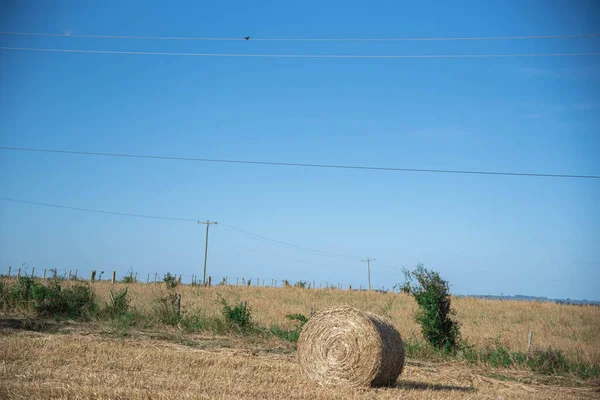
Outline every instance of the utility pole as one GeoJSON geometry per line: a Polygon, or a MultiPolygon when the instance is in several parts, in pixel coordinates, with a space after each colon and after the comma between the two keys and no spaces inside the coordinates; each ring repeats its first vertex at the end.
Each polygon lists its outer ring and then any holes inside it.
{"type": "Polygon", "coordinates": [[[361,260],[361,262],[367,262],[368,268],[368,289],[371,290],[370,270],[370,262],[373,261],[377,261],[374,259],[367,258],[366,260],[361,260]]]}
{"type": "Polygon", "coordinates": [[[218,224],[217,220],[212,222],[208,220],[205,222],[198,221],[198,224],[206,224],[206,237],[205,248],[204,265],[203,282],[203,286],[206,285],[206,272],[207,260],[208,244],[209,226],[212,224],[218,224]]]}

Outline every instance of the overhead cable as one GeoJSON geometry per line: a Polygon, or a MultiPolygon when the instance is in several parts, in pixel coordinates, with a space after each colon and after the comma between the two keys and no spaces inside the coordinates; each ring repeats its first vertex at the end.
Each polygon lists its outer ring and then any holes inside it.
{"type": "Polygon", "coordinates": [[[256,234],[234,227],[230,225],[221,223],[219,228],[224,228],[244,234],[253,238],[273,243],[282,245],[293,248],[297,250],[309,252],[314,254],[323,256],[341,258],[353,260],[359,260],[362,258],[358,256],[337,253],[324,251],[306,247],[302,246],[295,245],[290,243],[278,240],[269,238],[261,235],[256,234]]]}
{"type": "Polygon", "coordinates": [[[302,59],[474,59],[497,58],[531,58],[554,57],[573,57],[600,56],[600,52],[568,53],[523,53],[501,54],[441,54],[419,55],[369,55],[337,54],[270,54],[234,53],[204,53],[170,52],[130,51],[96,50],[90,49],[67,49],[45,48],[17,47],[9,47],[1,46],[0,50],[11,51],[19,51],[63,53],[101,54],[122,55],[139,55],[162,56],[189,57],[201,57],[250,58],[279,58],[302,59]]]}
{"type": "Polygon", "coordinates": [[[0,35],[18,36],[51,37],[98,39],[152,40],[175,41],[266,41],[289,42],[390,42],[413,41],[486,41],[519,40],[562,39],[572,39],[591,38],[600,36],[600,34],[595,33],[556,35],[526,35],[506,36],[442,37],[411,37],[371,38],[365,37],[361,38],[355,37],[337,38],[333,37],[323,38],[306,38],[264,37],[247,36],[239,37],[198,37],[164,36],[122,35],[108,35],[64,33],[22,32],[0,32],[0,35]]]}
{"type": "Polygon", "coordinates": [[[219,163],[260,165],[295,167],[359,170],[388,171],[393,172],[412,172],[431,173],[454,174],[485,175],[511,176],[530,177],[562,178],[583,179],[600,179],[600,175],[562,174],[558,174],[527,172],[492,171],[470,170],[432,169],[414,168],[386,167],[347,165],[323,164],[301,163],[261,161],[201,158],[146,155],[118,153],[96,152],[63,150],[32,148],[0,146],[0,150],[30,152],[50,153],[95,156],[146,159],[219,163]]]}
{"type": "Polygon", "coordinates": [[[183,221],[190,222],[196,222],[198,219],[186,218],[181,218],[149,215],[129,213],[108,211],[95,209],[76,207],[54,204],[31,201],[7,197],[0,197],[0,200],[33,205],[65,209],[79,211],[89,212],[122,216],[143,218],[161,220],[183,221]]]}

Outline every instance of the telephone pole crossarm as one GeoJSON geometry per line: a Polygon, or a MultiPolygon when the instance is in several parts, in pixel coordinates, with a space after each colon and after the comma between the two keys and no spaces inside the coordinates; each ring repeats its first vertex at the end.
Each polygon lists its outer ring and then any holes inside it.
{"type": "Polygon", "coordinates": [[[218,224],[218,222],[216,221],[212,221],[207,220],[206,222],[202,221],[198,221],[198,224],[205,224],[206,226],[206,233],[205,246],[204,263],[203,282],[203,286],[206,285],[206,274],[207,260],[208,248],[208,244],[209,226],[212,224],[218,224]]]}

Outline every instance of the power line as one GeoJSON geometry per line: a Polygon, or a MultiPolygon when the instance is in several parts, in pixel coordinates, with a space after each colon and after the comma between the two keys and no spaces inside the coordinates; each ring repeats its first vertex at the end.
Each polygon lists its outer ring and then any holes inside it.
{"type": "MultiPolygon", "coordinates": [[[[45,207],[59,208],[69,210],[80,211],[123,216],[128,217],[146,218],[164,220],[195,222],[202,224],[216,224],[216,222],[205,222],[199,221],[193,218],[179,218],[127,213],[86,208],[66,206],[58,204],[42,203],[41,202],[18,199],[8,197],[0,196],[0,200],[45,207]]],[[[293,247],[297,249],[310,251],[314,253],[322,253],[318,255],[334,255],[344,257],[354,257],[347,255],[327,252],[308,248],[272,239],[249,232],[221,223],[221,227],[225,226],[226,229],[239,232],[274,243],[283,244],[289,247],[293,247]]],[[[289,260],[302,263],[335,268],[340,268],[329,265],[313,263],[287,258],[289,260]]],[[[282,257],[275,254],[266,253],[231,244],[231,246],[243,248],[243,249],[276,257],[282,257]]],[[[206,239],[208,244],[208,232],[206,239]]]]}
{"type": "Polygon", "coordinates": [[[84,38],[101,39],[155,40],[174,41],[248,41],[309,42],[322,41],[329,42],[373,42],[382,41],[386,42],[401,41],[487,41],[510,40],[528,40],[551,39],[573,39],[597,37],[600,35],[595,33],[585,34],[557,35],[533,35],[511,36],[491,36],[469,37],[408,37],[386,38],[280,38],[268,37],[264,38],[247,36],[243,37],[181,37],[169,36],[109,35],[87,34],[57,33],[13,32],[0,32],[0,35],[50,37],[84,38]]]}
{"type": "Polygon", "coordinates": [[[117,153],[93,152],[44,149],[0,146],[0,150],[49,153],[111,157],[166,160],[204,162],[239,164],[264,165],[295,167],[318,168],[365,170],[402,172],[440,173],[451,174],[488,175],[532,177],[565,178],[590,179],[600,179],[600,175],[551,174],[545,173],[511,172],[498,172],[488,171],[466,170],[432,169],[390,167],[359,166],[355,165],[318,164],[302,163],[278,162],[223,159],[198,158],[188,157],[162,156],[117,153]]]}
{"type": "MultiPolygon", "coordinates": [[[[361,257],[347,255],[322,251],[295,245],[268,238],[258,235],[221,223],[219,228],[229,228],[229,230],[234,230],[252,237],[265,239],[268,242],[278,243],[301,249],[313,251],[319,253],[324,253],[317,255],[336,256],[340,256],[345,259],[353,261],[362,261],[361,257]]],[[[249,251],[274,257],[290,261],[329,268],[345,269],[346,270],[356,268],[348,268],[332,266],[333,265],[322,264],[304,261],[296,259],[280,256],[276,254],[264,252],[246,247],[233,244],[218,240],[216,240],[217,242],[240,248],[249,251]]],[[[387,274],[387,276],[397,278],[396,274],[399,272],[394,269],[384,264],[379,264],[388,269],[390,272],[381,271],[384,275],[387,274]],[[394,274],[390,274],[391,271],[394,274]]],[[[374,259],[370,259],[370,261],[374,261],[374,259]]]]}
{"type": "Polygon", "coordinates": [[[62,37],[102,39],[133,39],[137,40],[141,39],[146,40],[184,41],[246,41],[243,37],[238,38],[230,37],[226,38],[210,37],[184,37],[162,36],[140,36],[118,35],[106,35],[86,34],[54,33],[17,32],[0,32],[0,35],[23,36],[46,37],[62,37]]]}
{"type": "Polygon", "coordinates": [[[400,268],[394,267],[389,264],[381,262],[380,258],[377,265],[386,268],[389,272],[394,274],[394,276],[401,275],[403,270],[400,268]]]}
{"type": "Polygon", "coordinates": [[[387,269],[390,272],[396,273],[401,272],[401,271],[393,267],[388,264],[383,263],[378,260],[378,264],[377,265],[387,269]]]}
{"type": "Polygon", "coordinates": [[[150,219],[165,220],[179,221],[192,222],[197,222],[197,219],[156,216],[138,214],[118,212],[109,211],[94,209],[67,206],[47,203],[37,202],[13,198],[7,197],[0,197],[0,200],[33,205],[57,208],[79,211],[89,212],[122,216],[144,218],[150,219]]]}
{"type": "Polygon", "coordinates": [[[537,35],[515,36],[493,36],[471,37],[408,37],[386,38],[251,38],[251,40],[264,41],[319,41],[340,42],[344,41],[357,42],[362,42],[381,41],[385,42],[412,41],[486,41],[509,40],[523,40],[527,39],[531,40],[548,39],[571,39],[596,37],[600,36],[600,34],[595,34],[558,35],[537,35]]]}
{"type": "Polygon", "coordinates": [[[221,224],[220,228],[224,228],[229,230],[238,232],[246,235],[255,239],[262,240],[267,242],[272,243],[283,245],[294,249],[300,251],[309,252],[317,255],[331,257],[342,258],[350,260],[360,260],[362,257],[356,256],[343,254],[324,251],[296,245],[286,242],[269,238],[240,229],[227,224],[221,224]]]}
{"type": "Polygon", "coordinates": [[[471,59],[488,58],[559,57],[570,57],[599,56],[600,52],[578,53],[551,53],[495,54],[454,54],[414,55],[343,55],[321,54],[260,54],[238,53],[197,53],[175,52],[120,51],[102,50],[66,49],[39,48],[17,47],[0,47],[0,50],[15,51],[33,51],[44,52],[67,53],[102,54],[127,55],[153,55],[186,57],[218,57],[241,58],[294,58],[317,59],[463,59],[467,58],[471,59]]]}

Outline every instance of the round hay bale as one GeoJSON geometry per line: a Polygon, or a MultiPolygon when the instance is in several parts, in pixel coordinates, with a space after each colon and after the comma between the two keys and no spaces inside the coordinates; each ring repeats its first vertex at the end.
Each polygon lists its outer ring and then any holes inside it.
{"type": "Polygon", "coordinates": [[[405,353],[401,336],[389,321],[372,313],[367,313],[348,306],[343,306],[326,309],[314,315],[304,326],[298,341],[298,361],[304,373],[312,380],[322,385],[375,386],[392,385],[403,370],[405,353]]]}

